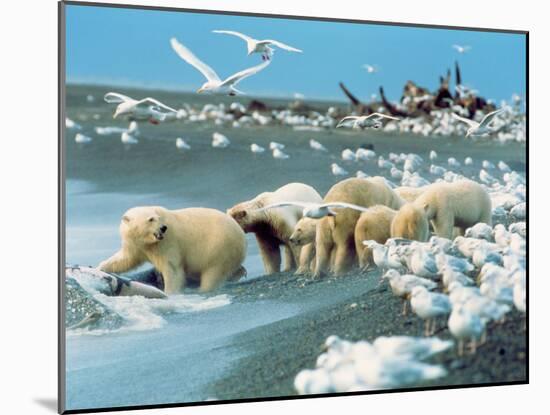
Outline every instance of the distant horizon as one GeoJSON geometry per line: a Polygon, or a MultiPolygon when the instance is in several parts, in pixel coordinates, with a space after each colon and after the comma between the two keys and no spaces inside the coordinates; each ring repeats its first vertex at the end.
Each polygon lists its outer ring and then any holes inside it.
{"type": "Polygon", "coordinates": [[[525,34],[376,24],[321,21],[142,9],[131,9],[69,4],[66,9],[66,64],[67,82],[83,84],[194,92],[205,80],[201,73],[178,57],[169,44],[169,39],[174,36],[219,73],[221,78],[261,62],[259,55],[247,56],[245,43],[237,37],[212,33],[214,29],[235,30],[257,38],[273,38],[302,49],[303,54],[277,50],[269,67],[238,85],[249,96],[291,99],[295,93],[303,94],[306,100],[347,102],[338,85],[341,81],[363,102],[369,102],[374,93],[379,101],[378,88],[383,86],[389,101],[399,100],[404,85],[409,79],[434,93],[439,87],[438,79],[451,68],[452,74],[450,88],[454,94],[454,63],[459,61],[464,85],[479,90],[479,95],[499,103],[503,100],[509,101],[513,94],[526,95],[526,39],[525,34]],[[453,44],[472,46],[468,52],[460,54],[453,48],[453,44]],[[374,65],[380,70],[369,74],[363,67],[364,63],[374,65]]]}

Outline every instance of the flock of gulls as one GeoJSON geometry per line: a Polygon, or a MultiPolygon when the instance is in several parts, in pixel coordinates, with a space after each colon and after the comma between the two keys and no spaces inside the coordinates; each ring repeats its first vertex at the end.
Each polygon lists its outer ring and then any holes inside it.
{"type": "MultiPolygon", "coordinates": [[[[389,239],[384,245],[371,240],[362,242],[371,249],[375,266],[382,271],[379,284],[388,284],[394,296],[403,299],[403,309],[396,312],[406,315],[410,311],[424,322],[424,331],[417,337],[402,336],[380,337],[373,342],[361,341],[354,343],[330,336],[325,343],[326,351],[318,357],[315,369],[302,370],[295,378],[295,389],[302,394],[315,394],[359,391],[410,386],[445,376],[448,372],[443,366],[424,362],[429,356],[454,348],[454,342],[441,340],[433,335],[446,326],[456,341],[457,356],[463,356],[466,352],[473,353],[487,341],[487,325],[503,323],[508,313],[514,309],[521,313],[526,313],[526,260],[527,214],[525,178],[502,161],[496,165],[483,159],[478,180],[490,194],[492,205],[493,227],[483,223],[468,228],[463,236],[456,236],[454,240],[433,236],[426,242],[389,239]]],[[[431,183],[418,174],[418,170],[439,171],[437,181],[453,182],[464,178],[463,174],[453,171],[450,165],[461,166],[455,159],[445,167],[432,164],[428,170],[418,154],[391,154],[388,158],[396,169],[402,168],[401,185],[420,187],[431,183]]],[[[329,214],[321,208],[342,207],[318,205],[319,212],[305,205],[304,215],[313,218],[329,214]]],[[[432,150],[429,155],[430,162],[437,162],[438,154],[432,150]]],[[[389,186],[395,186],[391,179],[387,179],[389,186]]]]}
{"type": "MultiPolygon", "coordinates": [[[[425,322],[425,329],[418,337],[398,336],[377,338],[373,342],[361,341],[353,343],[331,335],[325,342],[325,352],[318,357],[315,369],[302,370],[295,378],[295,389],[302,394],[357,391],[399,387],[445,376],[447,370],[439,365],[427,363],[425,359],[454,347],[454,342],[433,337],[444,322],[456,340],[458,355],[464,355],[466,342],[471,354],[486,341],[486,325],[501,323],[513,308],[526,313],[526,183],[523,175],[513,170],[502,160],[496,165],[484,159],[474,179],[485,187],[492,199],[494,227],[479,223],[453,240],[432,236],[428,242],[389,240],[383,245],[373,241],[363,241],[372,249],[375,266],[382,270],[381,284],[388,283],[393,294],[403,300],[403,315],[411,311],[425,322]]],[[[237,128],[251,126],[286,125],[298,130],[318,131],[337,128],[435,135],[489,136],[502,141],[525,141],[525,120],[519,96],[491,111],[474,110],[473,114],[450,98],[444,107],[429,111],[429,116],[400,116],[415,98],[410,95],[391,105],[375,105],[375,111],[355,111],[345,114],[340,108],[330,107],[324,113],[306,107],[300,95],[290,108],[269,109],[261,102],[254,100],[246,107],[237,101],[231,104],[206,104],[200,109],[187,104],[177,110],[151,97],[135,99],[113,91],[103,97],[108,104],[115,104],[113,118],[126,117],[132,120],[128,127],[95,127],[96,135],[120,134],[123,144],[137,144],[140,133],[137,121],[145,121],[155,124],[174,121],[195,122],[213,122],[217,125],[237,128]]],[[[440,160],[436,151],[430,151],[427,162],[419,154],[391,153],[382,156],[368,148],[346,149],[339,155],[344,166],[333,161],[329,171],[336,176],[350,175],[347,169],[355,163],[371,163],[379,168],[390,187],[404,186],[421,187],[433,183],[425,177],[427,173],[437,181],[454,182],[464,178],[461,168],[479,163],[471,158],[440,160]]],[[[273,62],[274,47],[296,53],[303,51],[275,40],[258,40],[234,31],[218,30],[213,32],[238,37],[246,42],[247,54],[261,54],[262,63],[236,73],[222,80],[215,71],[175,38],[170,39],[171,47],[180,58],[203,74],[206,80],[196,92],[231,95],[243,94],[236,87],[241,81],[264,70],[273,62]]],[[[303,204],[303,216],[317,218],[336,213],[331,209],[344,207],[362,210],[357,206],[303,204]]],[[[273,158],[284,160],[291,157],[283,144],[272,141],[267,149],[255,143],[250,144],[250,152],[258,154],[270,152],[273,158]]],[[[66,118],[66,128],[76,131],[75,141],[85,145],[93,140],[76,121],[66,118]]],[[[231,139],[216,131],[210,144],[216,149],[231,146],[231,139]]],[[[179,150],[190,151],[192,146],[180,136],[174,143],[179,150]]],[[[313,151],[328,152],[327,148],[312,138],[308,144],[313,151]]],[[[475,92],[457,84],[457,96],[461,99],[475,92]]],[[[376,65],[365,64],[366,73],[374,74],[381,69],[376,65]]],[[[452,45],[459,54],[468,53],[470,46],[452,45]]],[[[369,177],[358,169],[354,176],[369,177]]]]}
{"type": "MultiPolygon", "coordinates": [[[[456,63],[456,82],[454,94],[450,87],[450,70],[445,77],[440,77],[440,89],[433,93],[409,80],[404,87],[401,99],[397,102],[388,102],[380,86],[380,99],[374,94],[369,103],[362,103],[341,82],[340,87],[351,102],[351,110],[332,105],[326,109],[315,108],[305,104],[303,94],[295,93],[295,100],[286,107],[269,108],[265,103],[254,99],[246,106],[239,102],[214,104],[206,104],[200,109],[184,103],[181,108],[173,108],[152,97],[134,98],[115,92],[109,92],[104,97],[105,102],[116,105],[113,118],[124,116],[136,121],[145,121],[155,124],[172,121],[195,122],[213,122],[218,126],[231,126],[235,128],[251,126],[284,125],[302,131],[319,131],[337,128],[349,128],[357,130],[374,129],[392,133],[409,133],[427,136],[488,136],[502,142],[509,141],[525,142],[526,138],[525,102],[521,96],[514,94],[510,102],[502,100],[498,110],[493,102],[477,96],[477,90],[464,85],[458,64],[456,63]]],[[[230,35],[245,40],[248,55],[260,54],[263,63],[244,69],[222,80],[215,70],[196,56],[189,48],[175,38],[170,39],[171,48],[182,60],[193,67],[205,77],[206,81],[197,89],[197,93],[204,93],[234,96],[245,94],[235,87],[243,80],[264,70],[271,64],[276,48],[295,53],[303,53],[300,49],[272,39],[258,40],[239,32],[227,30],[213,30],[214,33],[230,35]]],[[[121,140],[126,144],[138,144],[136,131],[121,131],[121,140]]],[[[82,144],[92,142],[94,137],[78,132],[74,140],[82,144]]],[[[380,66],[372,64],[363,64],[367,73],[373,75],[380,71],[380,66]]],[[[469,45],[451,45],[460,55],[472,50],[469,45]]],[[[82,126],[70,119],[66,119],[66,128],[80,130],[82,126]]],[[[97,136],[108,130],[114,135],[116,127],[96,127],[97,136]]],[[[255,144],[252,152],[262,152],[255,144]]],[[[278,150],[276,158],[286,158],[278,150]]],[[[94,97],[90,95],[87,100],[94,101],[94,97]]],[[[181,143],[183,137],[175,140],[181,143]]]]}

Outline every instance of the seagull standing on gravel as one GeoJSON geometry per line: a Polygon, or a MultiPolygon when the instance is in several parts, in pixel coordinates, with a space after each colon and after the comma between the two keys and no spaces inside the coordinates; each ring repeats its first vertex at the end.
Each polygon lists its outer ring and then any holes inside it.
{"type": "Polygon", "coordinates": [[[273,150],[277,149],[282,150],[286,147],[284,146],[286,145],[276,142],[273,141],[269,143],[269,146],[270,150],[273,150]]]}
{"type": "Polygon", "coordinates": [[[152,124],[157,124],[161,121],[164,121],[168,112],[178,113],[176,110],[168,106],[153,98],[149,97],[139,100],[134,99],[124,95],[114,92],[109,92],[104,96],[104,100],[108,103],[118,103],[113,118],[123,115],[133,116],[137,118],[143,118],[148,119],[152,124]]]}
{"type": "Polygon", "coordinates": [[[83,134],[79,133],[78,132],[75,136],[75,142],[81,144],[86,144],[92,142],[92,138],[83,134]]]}
{"type": "Polygon", "coordinates": [[[448,157],[448,165],[451,167],[456,168],[460,167],[460,163],[454,157],[450,157],[449,159],[448,157]]]}
{"type": "Polygon", "coordinates": [[[348,175],[348,171],[341,167],[336,163],[332,163],[331,166],[331,171],[333,175],[338,176],[343,176],[348,175]]]}
{"type": "Polygon", "coordinates": [[[250,147],[252,152],[257,154],[262,153],[266,150],[265,149],[257,144],[256,143],[252,143],[250,147]]]}
{"type": "Polygon", "coordinates": [[[312,149],[319,151],[324,151],[324,152],[328,151],[321,143],[313,139],[310,139],[309,144],[312,149]]]}
{"type": "Polygon", "coordinates": [[[287,51],[293,52],[302,53],[303,51],[278,41],[270,39],[262,40],[254,39],[248,36],[241,33],[235,31],[221,30],[213,30],[213,33],[227,34],[231,35],[236,36],[242,39],[247,43],[247,47],[248,55],[255,53],[261,53],[263,61],[269,61],[274,51],[270,46],[274,46],[287,51]]]}
{"type": "Polygon", "coordinates": [[[232,96],[245,93],[236,89],[235,86],[244,79],[259,72],[268,66],[271,61],[267,60],[259,65],[243,70],[232,75],[223,81],[212,68],[199,59],[188,49],[176,39],[172,38],[170,41],[172,47],[179,57],[194,67],[204,75],[207,80],[197,91],[198,94],[203,92],[219,94],[227,94],[232,96]]]}
{"type": "Polygon", "coordinates": [[[380,128],[382,125],[382,119],[400,120],[399,118],[383,114],[376,112],[372,113],[372,114],[364,116],[349,116],[345,117],[337,124],[336,128],[352,123],[352,128],[380,128]]]}
{"type": "Polygon", "coordinates": [[[464,236],[471,238],[484,239],[491,242],[493,230],[492,227],[484,223],[480,222],[471,227],[466,229],[464,236]]]}
{"type": "Polygon", "coordinates": [[[475,354],[476,346],[476,342],[482,335],[484,331],[484,325],[478,314],[471,313],[464,309],[462,305],[454,307],[448,321],[448,326],[452,335],[459,340],[458,347],[458,355],[461,356],[464,354],[464,342],[469,339],[470,341],[471,352],[475,354]]]}
{"type": "Polygon", "coordinates": [[[402,275],[396,270],[390,269],[382,277],[382,281],[385,279],[389,280],[390,286],[394,295],[400,297],[404,300],[402,314],[407,315],[407,299],[410,295],[414,287],[419,286],[424,286],[426,289],[431,290],[435,289],[437,285],[434,281],[408,274],[402,275]]]}
{"type": "Polygon", "coordinates": [[[356,161],[356,154],[351,150],[347,148],[343,150],[341,154],[342,159],[346,161],[356,161]]]}
{"type": "Polygon", "coordinates": [[[176,147],[179,149],[183,150],[187,150],[191,149],[191,148],[187,142],[182,138],[177,138],[176,141],[176,147]]]}
{"type": "Polygon", "coordinates": [[[424,286],[415,286],[411,292],[411,310],[421,318],[425,320],[425,337],[432,336],[435,332],[436,326],[436,317],[447,315],[451,312],[452,307],[447,295],[429,292],[424,286]]]}
{"type": "Polygon", "coordinates": [[[467,124],[469,127],[466,134],[466,137],[473,136],[479,136],[491,133],[495,131],[489,127],[495,116],[502,112],[504,109],[498,109],[500,110],[493,111],[485,115],[479,123],[473,120],[466,118],[460,116],[454,113],[451,114],[454,118],[467,124]]]}
{"type": "Polygon", "coordinates": [[[427,252],[423,249],[421,245],[416,244],[413,248],[409,263],[409,267],[414,274],[423,277],[432,278],[436,277],[439,273],[435,258],[431,253],[427,252]]]}
{"type": "Polygon", "coordinates": [[[290,156],[282,151],[280,148],[275,148],[272,150],[272,154],[273,158],[278,159],[288,159],[290,156]]]}
{"type": "Polygon", "coordinates": [[[219,148],[224,148],[229,146],[230,142],[230,141],[227,137],[220,133],[216,132],[214,132],[212,138],[212,147],[219,148]]]}
{"type": "Polygon", "coordinates": [[[314,219],[320,219],[326,216],[336,216],[337,212],[333,209],[351,209],[363,212],[367,211],[368,208],[344,202],[335,202],[319,204],[320,203],[310,203],[294,201],[273,203],[257,210],[258,211],[262,211],[270,209],[291,206],[297,206],[303,209],[302,216],[314,219]]]}

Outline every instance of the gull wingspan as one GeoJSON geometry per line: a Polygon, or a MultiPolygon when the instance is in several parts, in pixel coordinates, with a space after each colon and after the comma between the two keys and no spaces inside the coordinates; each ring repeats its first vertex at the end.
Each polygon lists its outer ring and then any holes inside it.
{"type": "Polygon", "coordinates": [[[119,103],[133,100],[133,99],[129,97],[119,93],[113,92],[109,92],[105,94],[104,98],[105,102],[110,103],[119,103]]]}
{"type": "Polygon", "coordinates": [[[291,206],[297,206],[301,208],[306,208],[311,206],[311,204],[304,203],[302,202],[284,201],[282,202],[274,203],[261,208],[256,210],[261,211],[276,208],[291,206]]]}
{"type": "Polygon", "coordinates": [[[357,116],[347,116],[342,119],[341,119],[337,125],[337,127],[338,127],[350,121],[356,121],[361,117],[357,116]]]}
{"type": "Polygon", "coordinates": [[[149,103],[157,107],[165,109],[172,112],[176,112],[178,111],[168,106],[153,98],[149,97],[148,97],[138,101],[138,104],[149,103]]]}
{"type": "Polygon", "coordinates": [[[173,49],[181,58],[201,72],[207,79],[208,81],[212,81],[221,82],[221,80],[215,71],[209,66],[196,57],[191,51],[182,44],[175,38],[171,38],[170,42],[173,49]]]}
{"type": "Polygon", "coordinates": [[[271,61],[267,60],[264,62],[256,66],[245,69],[232,75],[226,79],[222,82],[221,86],[226,86],[235,85],[245,78],[255,74],[259,72],[269,65],[271,61]]]}
{"type": "Polygon", "coordinates": [[[452,113],[452,115],[454,118],[467,124],[471,127],[478,127],[479,124],[475,121],[471,120],[467,118],[462,117],[454,113],[452,113]]]}
{"type": "Polygon", "coordinates": [[[335,202],[333,203],[329,203],[321,205],[330,208],[347,208],[357,210],[363,212],[364,212],[368,210],[368,208],[348,203],[342,202],[335,202]]]}
{"type": "Polygon", "coordinates": [[[258,42],[258,44],[262,44],[267,45],[271,44],[281,49],[294,52],[302,53],[303,51],[278,41],[270,39],[266,40],[263,40],[258,42]]]}
{"type": "Polygon", "coordinates": [[[489,113],[486,115],[485,115],[480,124],[480,127],[486,127],[491,123],[495,116],[502,112],[505,109],[500,109],[489,113]]]}
{"type": "Polygon", "coordinates": [[[367,119],[370,118],[375,117],[379,119],[380,118],[385,118],[395,120],[399,120],[399,118],[376,112],[374,112],[366,117],[367,119]]]}
{"type": "Polygon", "coordinates": [[[246,41],[247,42],[254,41],[256,40],[252,38],[239,32],[234,31],[222,30],[214,30],[211,32],[216,33],[227,34],[231,35],[236,36],[246,41]]]}

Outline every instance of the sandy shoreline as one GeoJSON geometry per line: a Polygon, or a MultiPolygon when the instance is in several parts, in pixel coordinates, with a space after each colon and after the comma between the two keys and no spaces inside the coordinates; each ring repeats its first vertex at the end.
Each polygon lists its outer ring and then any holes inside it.
{"type": "MultiPolygon", "coordinates": [[[[374,271],[367,274],[353,273],[341,278],[327,278],[315,281],[283,273],[264,277],[254,280],[254,284],[236,284],[226,289],[235,296],[234,302],[246,302],[260,299],[274,299],[285,302],[306,302],[310,296],[338,296],[343,292],[349,293],[355,290],[357,294],[344,296],[335,303],[327,304],[286,319],[241,333],[234,337],[230,347],[247,353],[220,379],[211,384],[208,389],[210,396],[223,400],[296,395],[293,383],[295,376],[301,369],[314,367],[317,357],[322,351],[322,344],[328,336],[334,334],[346,340],[357,341],[363,339],[371,341],[380,336],[401,335],[420,336],[423,332],[423,321],[414,315],[401,316],[401,301],[393,297],[387,283],[377,287],[379,272],[374,271]]],[[[524,317],[515,311],[511,311],[503,324],[492,324],[488,326],[488,342],[479,348],[476,355],[468,355],[458,358],[455,348],[436,357],[431,360],[441,364],[449,371],[447,376],[436,381],[424,382],[413,387],[499,383],[504,382],[522,383],[527,381],[526,369],[527,365],[526,332],[524,328],[524,317]]],[[[444,339],[452,338],[443,321],[439,321],[437,336],[444,339]]]]}

